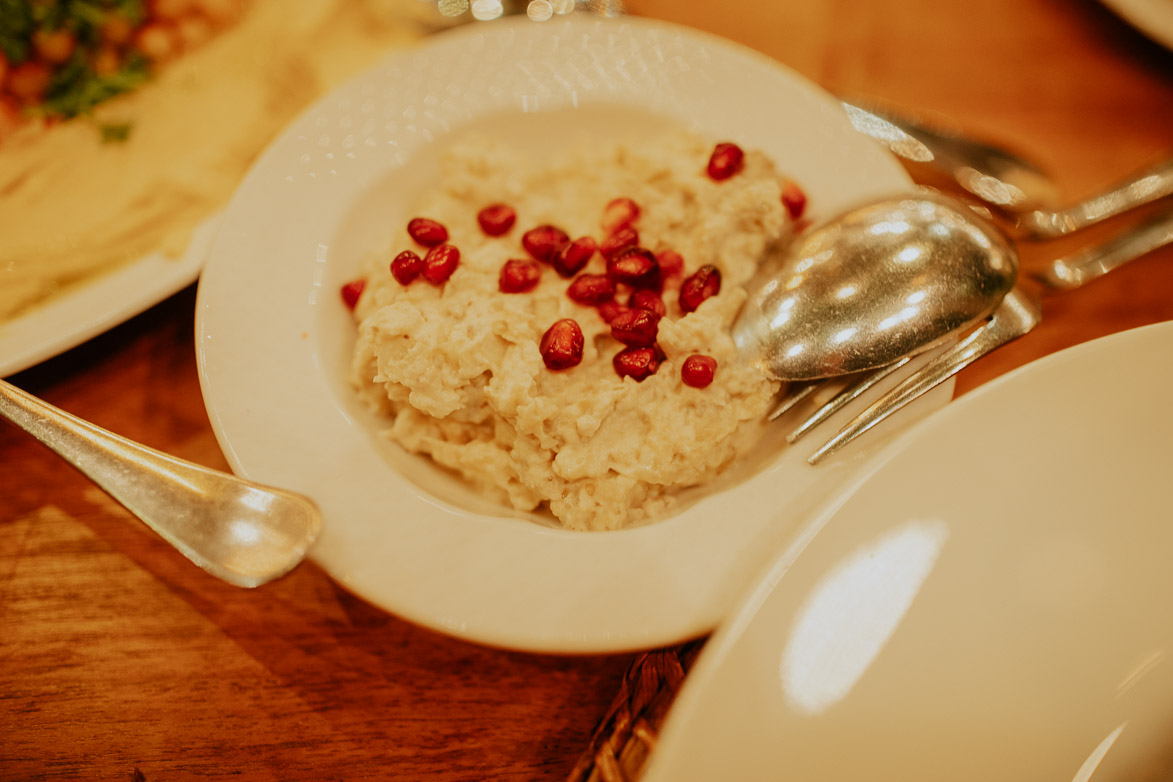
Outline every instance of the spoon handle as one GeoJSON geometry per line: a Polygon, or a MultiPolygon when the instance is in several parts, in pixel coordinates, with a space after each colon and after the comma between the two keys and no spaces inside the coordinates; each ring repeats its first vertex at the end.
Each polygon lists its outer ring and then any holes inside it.
{"type": "Polygon", "coordinates": [[[1173,208],[1147,219],[1135,228],[1102,244],[1090,247],[1054,261],[1044,270],[1034,276],[1051,287],[1064,290],[1076,288],[1154,250],[1173,242],[1173,208]]]}
{"type": "Polygon", "coordinates": [[[70,463],[203,570],[238,586],[255,586],[283,574],[300,561],[317,533],[317,510],[306,500],[288,492],[265,488],[230,475],[173,457],[112,433],[49,404],[0,379],[0,414],[70,463]],[[247,496],[250,505],[282,515],[292,500],[305,518],[295,513],[272,519],[271,529],[262,529],[255,518],[238,513],[234,501],[247,496]],[[291,517],[297,526],[291,529],[280,529],[291,517]],[[274,556],[274,547],[282,549],[274,556]]]}
{"type": "Polygon", "coordinates": [[[1037,165],[1007,149],[920,121],[911,116],[869,104],[862,105],[840,99],[850,122],[856,130],[877,140],[908,165],[915,175],[925,174],[931,180],[941,180],[953,187],[958,187],[987,204],[1015,214],[1055,205],[1059,190],[1050,176],[1037,165]]]}
{"type": "Polygon", "coordinates": [[[1136,174],[1106,191],[1071,207],[1057,211],[1038,210],[1024,214],[1017,221],[1016,227],[1029,238],[1048,239],[1063,236],[1157,200],[1173,193],[1173,157],[1154,165],[1136,174]]]}

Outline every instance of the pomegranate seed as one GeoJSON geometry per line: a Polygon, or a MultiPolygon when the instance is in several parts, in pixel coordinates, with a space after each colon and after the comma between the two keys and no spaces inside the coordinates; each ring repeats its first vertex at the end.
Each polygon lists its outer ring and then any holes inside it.
{"type": "Polygon", "coordinates": [[[366,279],[358,279],[345,283],[341,288],[341,296],[343,301],[347,308],[353,311],[367,283],[366,279]]]}
{"type": "Polygon", "coordinates": [[[522,243],[527,252],[537,260],[544,262],[551,262],[556,254],[569,240],[568,234],[553,225],[542,225],[525,232],[522,237],[522,243]]]}
{"type": "Polygon", "coordinates": [[[562,319],[555,322],[543,335],[539,344],[539,349],[545,364],[551,370],[567,369],[578,365],[583,358],[584,338],[580,325],[573,319],[562,319]]]}
{"type": "Polygon", "coordinates": [[[666,306],[660,294],[653,290],[640,288],[633,290],[626,305],[631,308],[645,310],[653,312],[660,317],[664,317],[667,313],[666,306]]]}
{"type": "Polygon", "coordinates": [[[518,259],[507,260],[500,270],[498,286],[501,293],[518,293],[527,292],[536,287],[540,280],[541,274],[541,267],[535,261],[518,259]]]}
{"type": "Polygon", "coordinates": [[[139,52],[152,62],[161,62],[170,59],[176,55],[181,45],[176,27],[166,22],[159,20],[147,24],[139,28],[135,34],[133,46],[139,52]]]}
{"type": "Polygon", "coordinates": [[[100,36],[105,43],[120,46],[129,42],[134,32],[134,28],[126,17],[114,15],[109,15],[101,25],[100,36]]]}
{"type": "Polygon", "coordinates": [[[617,316],[622,313],[628,311],[629,308],[613,300],[608,300],[598,305],[597,309],[602,319],[608,324],[612,323],[617,316]]]}
{"type": "Polygon", "coordinates": [[[611,322],[611,334],[618,341],[630,347],[649,347],[655,342],[657,334],[660,316],[653,312],[641,309],[630,309],[625,312],[617,314],[611,322]]]}
{"type": "Polygon", "coordinates": [[[599,248],[606,259],[610,260],[629,248],[637,246],[639,242],[639,235],[635,228],[628,225],[621,228],[605,238],[599,248]]]}
{"type": "Polygon", "coordinates": [[[802,217],[806,206],[807,200],[805,192],[796,184],[792,182],[786,182],[782,190],[781,201],[786,209],[789,216],[792,220],[796,220],[802,217]]]}
{"type": "Polygon", "coordinates": [[[684,267],[684,259],[679,253],[671,249],[665,249],[655,254],[663,276],[668,277],[681,273],[684,267]]]}
{"type": "Polygon", "coordinates": [[[713,382],[717,365],[716,360],[710,356],[699,354],[694,354],[686,358],[681,367],[681,378],[686,385],[697,388],[705,388],[713,382]]]}
{"type": "Polygon", "coordinates": [[[455,246],[448,244],[442,244],[430,249],[424,259],[424,267],[422,271],[424,278],[429,282],[437,285],[443,283],[449,279],[459,264],[460,260],[460,251],[455,246]]]}
{"type": "Polygon", "coordinates": [[[630,198],[621,197],[612,200],[606,205],[601,222],[605,234],[609,235],[621,228],[630,225],[640,216],[641,208],[630,198]]]}
{"type": "Polygon", "coordinates": [[[483,232],[489,236],[500,236],[510,231],[516,222],[516,212],[512,207],[500,203],[496,203],[483,208],[477,215],[478,222],[483,232]]]}
{"type": "Polygon", "coordinates": [[[440,222],[427,218],[415,218],[408,222],[407,230],[412,239],[422,246],[431,248],[442,244],[448,240],[448,231],[440,222]]]}
{"type": "Polygon", "coordinates": [[[552,263],[558,274],[566,279],[572,277],[586,265],[597,250],[598,246],[594,238],[589,236],[584,236],[566,244],[555,254],[552,263]]]}
{"type": "Polygon", "coordinates": [[[734,143],[723,142],[716,145],[712,153],[707,166],[708,176],[715,181],[723,181],[733,176],[741,171],[744,165],[744,151],[734,143]]]}
{"type": "Polygon", "coordinates": [[[390,270],[392,274],[399,283],[406,286],[416,279],[424,267],[424,261],[418,254],[411,250],[406,250],[395,256],[390,265],[390,270]]]}
{"type": "Polygon", "coordinates": [[[696,310],[702,302],[719,293],[721,284],[721,275],[719,270],[711,264],[706,264],[682,283],[679,294],[679,306],[683,312],[690,313],[696,310]]]}
{"type": "Polygon", "coordinates": [[[617,353],[612,359],[613,367],[620,377],[632,377],[635,381],[640,382],[656,372],[662,359],[655,347],[628,347],[617,353]]]}
{"type": "Polygon", "coordinates": [[[604,275],[582,274],[571,282],[567,290],[567,294],[570,299],[578,303],[588,305],[599,305],[612,299],[615,293],[615,287],[611,279],[604,275]]]}
{"type": "Polygon", "coordinates": [[[648,250],[638,247],[632,247],[607,262],[607,274],[613,281],[625,283],[634,287],[645,288],[659,288],[661,281],[659,266],[654,255],[648,250]]]}

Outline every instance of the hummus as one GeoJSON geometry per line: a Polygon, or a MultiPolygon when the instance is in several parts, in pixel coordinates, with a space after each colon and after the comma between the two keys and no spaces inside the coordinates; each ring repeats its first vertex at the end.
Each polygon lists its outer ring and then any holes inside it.
{"type": "Polygon", "coordinates": [[[98,123],[131,124],[128,141],[104,144],[95,124],[82,117],[46,128],[31,122],[0,144],[0,318],[8,317],[74,281],[115,264],[161,250],[173,256],[184,251],[192,230],[226,202],[248,166],[273,136],[311,100],[414,36],[391,10],[390,0],[250,0],[242,19],[203,46],[164,67],[145,87],[97,106],[93,119],[98,123]]]}
{"type": "MultiPolygon", "coordinates": [[[[666,515],[675,507],[679,490],[707,483],[731,466],[758,438],[777,384],[740,359],[729,329],[746,296],[744,287],[769,247],[788,238],[793,226],[781,203],[783,178],[763,153],[746,151],[744,170],[726,181],[714,182],[705,173],[713,143],[690,134],[675,133],[630,144],[584,146],[547,165],[535,165],[514,148],[483,137],[457,141],[445,159],[441,187],[419,205],[418,215],[441,221],[461,255],[460,265],[442,286],[419,279],[405,286],[388,273],[389,260],[401,250],[417,247],[402,228],[388,249],[371,256],[366,286],[354,311],[359,324],[351,381],[365,400],[389,420],[386,436],[458,473],[480,490],[521,511],[548,509],[568,529],[613,529],[666,515]],[[590,234],[601,241],[600,217],[615,197],[632,198],[641,208],[636,224],[643,248],[671,248],[684,256],[684,278],[709,263],[723,275],[720,292],[686,315],[676,303],[682,275],[668,278],[663,291],[668,311],[659,324],[657,341],[666,358],[655,373],[640,382],[617,375],[611,360],[622,347],[596,308],[571,301],[566,292],[569,282],[545,264],[538,287],[526,293],[499,293],[497,276],[506,260],[527,257],[520,240],[526,230],[545,223],[559,226],[573,238],[590,234]],[[584,333],[583,358],[576,367],[554,371],[545,366],[538,344],[551,323],[574,318],[584,333]],[[516,208],[517,222],[506,236],[488,237],[477,227],[477,211],[499,201],[516,208]],[[693,353],[716,358],[717,368],[712,384],[700,389],[682,383],[681,363],[693,353]]],[[[582,273],[602,274],[606,262],[596,253],[582,273]]]]}

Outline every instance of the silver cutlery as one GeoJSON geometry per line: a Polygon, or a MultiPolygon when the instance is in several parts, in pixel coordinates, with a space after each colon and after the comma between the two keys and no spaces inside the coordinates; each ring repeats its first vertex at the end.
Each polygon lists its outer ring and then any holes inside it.
{"type": "Polygon", "coordinates": [[[778,256],[768,259],[749,286],[750,294],[732,329],[738,348],[767,376],[782,381],[801,381],[852,374],[890,364],[902,356],[918,352],[986,318],[1016,282],[1019,260],[1014,246],[999,229],[956,200],[924,188],[921,192],[876,200],[843,213],[801,235],[778,256]]]}
{"type": "Polygon", "coordinates": [[[1060,289],[1070,289],[1078,287],[1126,263],[1163,246],[1173,242],[1173,207],[1146,218],[1130,230],[1099,245],[1083,249],[1055,260],[1041,272],[1031,275],[1053,288],[1060,289]]]}
{"type": "MultiPolygon", "coordinates": [[[[853,441],[880,422],[984,355],[1028,332],[1038,323],[1041,316],[1036,303],[1016,287],[1002,302],[989,320],[959,342],[915,371],[898,386],[884,394],[815,451],[807,460],[816,465],[853,441]]],[[[1125,263],[1173,241],[1173,209],[1148,219],[1139,234],[1129,231],[1053,263],[1042,276],[1054,287],[1071,289],[1086,283],[1125,263]]],[[[908,364],[912,357],[905,357],[898,362],[861,375],[798,423],[787,438],[790,443],[796,442],[885,378],[908,364]]],[[[790,388],[776,405],[768,419],[777,419],[828,384],[826,380],[816,380],[790,388]]]]}
{"type": "Polygon", "coordinates": [[[1035,209],[1018,214],[1014,222],[1015,231],[1024,238],[1037,239],[1050,239],[1065,236],[1173,194],[1173,158],[1169,158],[1130,176],[1106,190],[1076,204],[1060,210],[1035,209]]]}
{"type": "MultiPolygon", "coordinates": [[[[1041,321],[1041,310],[1036,302],[1019,288],[1015,288],[1004,298],[987,323],[974,330],[954,346],[930,361],[872,404],[808,457],[808,463],[817,464],[832,455],[888,417],[986,354],[1027,333],[1041,321]]],[[[870,378],[864,378],[859,384],[869,387],[875,382],[870,378]]],[[[805,422],[795,432],[811,429],[805,422]]],[[[884,371],[875,381],[889,373],[884,371]]],[[[845,393],[852,394],[849,388],[845,393]]]]}
{"type": "Polygon", "coordinates": [[[856,130],[879,141],[898,157],[913,164],[922,164],[986,204],[1009,216],[1013,232],[1022,239],[1050,239],[1065,236],[1173,194],[1173,158],[1160,161],[1133,174],[1103,191],[1070,206],[1054,209],[1058,191],[1047,174],[1035,164],[1010,151],[964,135],[922,123],[906,115],[873,105],[841,100],[849,119],[856,130]]]}
{"type": "Polygon", "coordinates": [[[61,410],[0,379],[0,414],[50,448],[127,508],[199,567],[230,584],[252,588],[283,575],[299,563],[317,536],[322,522],[318,509],[308,498],[282,490],[266,487],[159,452],[112,433],[61,410]]]}

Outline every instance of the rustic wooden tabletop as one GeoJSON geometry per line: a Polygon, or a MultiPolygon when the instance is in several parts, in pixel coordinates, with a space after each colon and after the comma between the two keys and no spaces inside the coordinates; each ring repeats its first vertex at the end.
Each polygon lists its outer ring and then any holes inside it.
{"type": "MultiPolygon", "coordinates": [[[[479,647],[416,627],[353,597],[310,563],[275,583],[249,592],[225,585],[200,572],[52,454],[11,426],[0,426],[0,779],[174,780],[563,779],[573,769],[636,655],[554,657],[479,647]]],[[[1173,55],[1092,0],[903,0],[775,2],[764,0],[630,0],[629,11],[708,30],[756,48],[838,94],[874,96],[950,118],[969,131],[1003,141],[1035,157],[1054,173],[1065,195],[1078,198],[1173,151],[1173,55]]],[[[194,287],[77,348],[13,377],[12,382],[85,419],[180,457],[226,470],[201,399],[193,347],[194,287]]],[[[1080,290],[1046,297],[1040,328],[961,374],[958,394],[1051,352],[1123,329],[1173,319],[1173,248],[1164,249],[1080,290]]],[[[1027,247],[1025,267],[1039,267],[1055,248],[1027,247]]]]}

